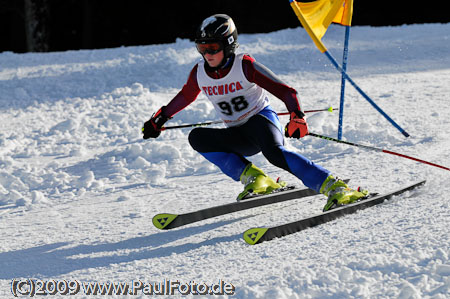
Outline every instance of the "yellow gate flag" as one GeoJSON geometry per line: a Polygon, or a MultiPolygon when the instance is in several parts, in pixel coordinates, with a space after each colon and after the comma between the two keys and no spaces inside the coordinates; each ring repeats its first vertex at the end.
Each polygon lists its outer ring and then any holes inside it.
{"type": "Polygon", "coordinates": [[[340,8],[334,19],[333,18],[333,23],[337,23],[346,26],[351,26],[351,23],[353,11],[353,0],[344,0],[343,4],[340,8]]]}
{"type": "Polygon", "coordinates": [[[353,10],[353,0],[312,0],[301,2],[303,1],[290,0],[290,4],[301,23],[316,45],[322,53],[327,51],[321,40],[329,25],[333,22],[348,26],[350,27],[353,10]]]}

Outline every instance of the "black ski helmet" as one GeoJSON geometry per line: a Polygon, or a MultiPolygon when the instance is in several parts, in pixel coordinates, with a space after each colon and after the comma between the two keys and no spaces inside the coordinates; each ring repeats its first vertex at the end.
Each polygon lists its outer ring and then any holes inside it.
{"type": "Polygon", "coordinates": [[[198,28],[196,33],[195,44],[204,44],[216,42],[220,43],[222,45],[224,52],[224,56],[227,57],[231,56],[235,51],[238,46],[237,39],[238,36],[237,29],[231,17],[225,14],[215,14],[205,19],[202,23],[198,28]]]}

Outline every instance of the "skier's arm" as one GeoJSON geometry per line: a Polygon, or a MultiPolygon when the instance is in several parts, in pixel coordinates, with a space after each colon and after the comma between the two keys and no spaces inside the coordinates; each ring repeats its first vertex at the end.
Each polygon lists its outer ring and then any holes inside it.
{"type": "Polygon", "coordinates": [[[142,130],[144,140],[145,139],[152,138],[156,138],[160,135],[162,126],[171,118],[177,113],[183,109],[195,100],[200,92],[197,82],[197,64],[192,70],[185,85],[184,85],[182,89],[167,105],[160,108],[151,118],[151,119],[144,123],[142,130]]]}
{"type": "Polygon", "coordinates": [[[285,137],[302,138],[308,134],[308,128],[303,111],[302,112],[296,90],[290,87],[276,77],[277,76],[265,66],[257,62],[251,56],[244,56],[243,65],[244,72],[248,80],[257,84],[271,93],[283,101],[290,113],[290,120],[285,129],[285,137]]]}
{"type": "Polygon", "coordinates": [[[244,73],[247,79],[251,82],[255,83],[277,97],[284,102],[289,112],[297,111],[301,111],[300,102],[297,96],[297,91],[280,80],[273,72],[250,56],[245,54],[243,61],[243,67],[244,73]]]}
{"type": "Polygon", "coordinates": [[[182,110],[196,99],[200,92],[201,91],[198,85],[197,80],[197,71],[198,65],[194,65],[196,66],[191,70],[190,74],[186,83],[178,94],[163,108],[163,112],[166,117],[170,118],[177,113],[182,110]]]}

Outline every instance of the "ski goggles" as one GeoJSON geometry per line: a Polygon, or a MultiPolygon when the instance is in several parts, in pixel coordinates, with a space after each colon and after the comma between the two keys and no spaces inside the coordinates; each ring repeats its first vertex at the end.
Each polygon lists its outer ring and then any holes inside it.
{"type": "Polygon", "coordinates": [[[196,44],[197,49],[199,53],[203,55],[208,54],[213,55],[218,53],[223,49],[222,44],[218,42],[213,42],[215,43],[196,44]]]}

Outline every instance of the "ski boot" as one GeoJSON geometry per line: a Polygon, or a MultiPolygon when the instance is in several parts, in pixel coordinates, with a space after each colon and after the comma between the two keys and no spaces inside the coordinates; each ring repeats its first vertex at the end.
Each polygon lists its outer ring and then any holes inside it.
{"type": "Polygon", "coordinates": [[[262,195],[269,194],[278,189],[285,187],[287,184],[284,182],[277,182],[265,174],[262,170],[250,163],[244,170],[240,177],[240,181],[244,184],[244,191],[239,194],[236,201],[240,201],[254,194],[262,195]]]}
{"type": "Polygon", "coordinates": [[[358,187],[358,190],[351,189],[346,183],[341,180],[330,175],[323,183],[320,189],[320,193],[321,193],[328,197],[327,202],[323,209],[324,212],[340,206],[349,204],[367,197],[369,193],[368,190],[360,190],[358,187]]]}

